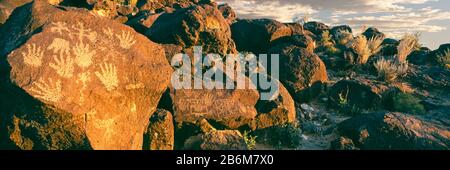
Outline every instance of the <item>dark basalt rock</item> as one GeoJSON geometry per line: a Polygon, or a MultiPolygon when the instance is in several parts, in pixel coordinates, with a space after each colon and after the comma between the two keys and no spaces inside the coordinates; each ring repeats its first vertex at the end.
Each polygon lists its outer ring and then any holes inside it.
{"type": "Polygon", "coordinates": [[[378,113],[372,113],[355,117],[338,124],[338,129],[341,135],[352,140],[355,146],[361,149],[384,149],[405,150],[403,149],[412,150],[448,150],[450,145],[450,130],[443,128],[439,125],[426,122],[416,117],[396,112],[380,112],[378,113]]]}

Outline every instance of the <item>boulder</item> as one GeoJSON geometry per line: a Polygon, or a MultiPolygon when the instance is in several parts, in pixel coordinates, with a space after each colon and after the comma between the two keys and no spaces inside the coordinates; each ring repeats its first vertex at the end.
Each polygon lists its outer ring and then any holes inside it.
{"type": "Polygon", "coordinates": [[[439,125],[426,122],[416,117],[396,112],[380,112],[354,117],[343,122],[338,125],[338,130],[341,135],[352,140],[357,148],[363,149],[376,150],[382,149],[409,150],[448,150],[450,145],[450,132],[448,128],[444,128],[439,125]]]}
{"type": "Polygon", "coordinates": [[[427,58],[429,59],[429,63],[430,65],[447,66],[447,67],[450,66],[450,43],[448,44],[443,44],[439,46],[439,48],[431,52],[430,53],[427,58]]]}
{"type": "Polygon", "coordinates": [[[279,54],[280,70],[280,80],[287,89],[292,96],[295,101],[308,101],[320,94],[321,88],[322,83],[328,80],[326,68],[323,62],[316,54],[312,53],[305,49],[294,45],[283,45],[281,46],[274,47],[269,50],[269,54],[279,54]]]}
{"type": "Polygon", "coordinates": [[[230,25],[237,19],[236,14],[232,8],[227,4],[222,4],[218,6],[218,8],[222,13],[223,16],[230,25]]]}
{"type": "Polygon", "coordinates": [[[167,44],[174,44],[183,46],[185,48],[191,48],[195,46],[202,46],[205,53],[215,53],[224,56],[228,54],[237,54],[234,41],[231,38],[231,31],[229,25],[222,15],[222,13],[218,10],[216,6],[205,4],[200,5],[194,5],[187,8],[179,9],[172,13],[165,13],[158,17],[146,34],[150,39],[158,43],[167,44]]]}
{"type": "Polygon", "coordinates": [[[414,69],[410,69],[412,73],[407,76],[408,80],[415,86],[427,89],[442,89],[448,91],[450,91],[450,70],[446,68],[435,66],[427,67],[429,66],[415,66],[414,69]]]}
{"type": "Polygon", "coordinates": [[[410,63],[417,65],[424,65],[431,62],[430,61],[429,55],[431,52],[431,50],[429,48],[423,47],[419,49],[412,52],[411,53],[409,56],[408,54],[407,61],[410,63]]]}
{"type": "Polygon", "coordinates": [[[135,17],[127,21],[125,24],[130,26],[136,30],[138,32],[142,34],[145,34],[146,32],[153,24],[158,18],[161,14],[153,14],[147,11],[143,11],[139,13],[135,17]]]}
{"type": "Polygon", "coordinates": [[[339,25],[341,26],[336,26],[331,28],[330,33],[332,36],[336,36],[339,32],[346,32],[353,33],[353,32],[351,27],[347,25],[339,25]]]}
{"type": "Polygon", "coordinates": [[[32,1],[33,0],[3,0],[5,1],[0,1],[0,25],[4,23],[8,18],[15,8],[16,8],[32,1]]]}
{"type": "Polygon", "coordinates": [[[324,23],[313,21],[309,22],[308,22],[303,25],[304,29],[309,31],[316,35],[317,36],[323,35],[322,34],[323,32],[328,31],[330,30],[329,26],[325,25],[324,23]]]}
{"type": "Polygon", "coordinates": [[[225,90],[219,89],[209,90],[179,89],[178,90],[172,89],[171,95],[174,105],[174,117],[177,124],[184,123],[195,123],[203,118],[221,125],[229,129],[236,129],[251,122],[256,117],[257,113],[255,106],[259,98],[258,91],[251,89],[243,89],[225,90]]]}
{"type": "Polygon", "coordinates": [[[148,128],[146,133],[144,135],[144,149],[147,150],[173,150],[174,146],[174,126],[172,114],[168,111],[166,110],[158,109],[152,116],[150,119],[150,124],[148,128]]]}
{"type": "Polygon", "coordinates": [[[313,34],[303,28],[303,27],[304,26],[299,23],[285,23],[286,26],[289,27],[292,33],[292,35],[301,34],[306,35],[308,35],[313,34]],[[311,34],[308,34],[309,33],[311,34]]]}
{"type": "Polygon", "coordinates": [[[298,34],[290,36],[285,36],[277,39],[271,42],[270,46],[273,47],[290,45],[294,45],[299,47],[307,49],[309,52],[313,53],[313,52],[315,48],[315,41],[309,36],[301,34],[298,34]]]}
{"type": "Polygon", "coordinates": [[[348,138],[344,137],[339,137],[339,138],[333,141],[332,141],[330,150],[356,150],[359,148],[356,148],[352,140],[348,138]]]}
{"type": "Polygon", "coordinates": [[[88,2],[92,7],[92,11],[98,15],[104,17],[111,19],[117,18],[119,14],[117,8],[120,7],[115,1],[104,0],[101,0],[97,1],[92,1],[88,2]]]}
{"type": "Polygon", "coordinates": [[[185,143],[185,149],[210,150],[246,150],[248,149],[246,144],[244,138],[240,132],[236,130],[222,130],[218,131],[216,130],[214,131],[213,131],[198,135],[199,136],[194,136],[188,139],[185,143]]]}
{"type": "Polygon", "coordinates": [[[364,35],[368,40],[372,38],[379,37],[383,39],[386,37],[385,34],[380,31],[376,28],[375,27],[371,27],[369,28],[364,32],[361,34],[364,35]]]}
{"type": "Polygon", "coordinates": [[[0,35],[1,56],[8,55],[1,58],[0,64],[1,96],[1,124],[8,126],[1,130],[7,129],[9,138],[21,149],[142,149],[143,134],[149,123],[149,118],[154,111],[162,94],[169,84],[172,70],[164,55],[163,48],[137,33],[131,28],[104,18],[93,15],[87,10],[71,8],[55,7],[41,1],[35,1],[16,10],[1,30],[9,33],[0,35]]]}
{"type": "MultiPolygon", "coordinates": [[[[397,45],[395,44],[384,44],[386,45],[382,45],[381,49],[378,53],[379,55],[386,56],[394,56],[398,54],[398,43],[397,45]]],[[[369,60],[371,60],[370,58],[369,60]]]]}
{"type": "Polygon", "coordinates": [[[383,46],[386,45],[391,45],[398,46],[400,42],[398,40],[390,38],[385,38],[382,43],[381,45],[383,46]]]}
{"type": "Polygon", "coordinates": [[[141,0],[137,3],[137,7],[138,7],[140,11],[146,10],[150,11],[154,11],[165,8],[166,7],[173,8],[171,7],[181,8],[183,7],[184,8],[191,5],[195,4],[199,2],[198,0],[141,0]]]}
{"type": "Polygon", "coordinates": [[[295,122],[296,120],[296,112],[295,103],[291,96],[285,87],[279,82],[278,97],[273,100],[259,100],[256,106],[258,114],[254,120],[249,124],[252,130],[262,129],[274,126],[280,126],[295,122]]]}
{"type": "Polygon", "coordinates": [[[350,41],[353,36],[353,31],[351,27],[347,25],[340,25],[338,26],[332,27],[329,33],[329,35],[338,45],[343,46],[347,45],[348,41],[350,41]],[[349,33],[351,34],[348,34],[349,33]]]}
{"type": "Polygon", "coordinates": [[[269,19],[242,19],[244,20],[239,20],[231,25],[232,33],[232,37],[236,44],[238,51],[247,51],[251,52],[255,54],[266,54],[271,42],[281,37],[293,35],[291,29],[287,26],[277,21],[269,19]]]}

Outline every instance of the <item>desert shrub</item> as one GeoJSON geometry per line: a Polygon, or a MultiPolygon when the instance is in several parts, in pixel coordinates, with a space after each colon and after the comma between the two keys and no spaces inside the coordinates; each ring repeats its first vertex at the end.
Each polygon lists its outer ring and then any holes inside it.
{"type": "Polygon", "coordinates": [[[248,149],[250,150],[254,150],[256,145],[256,140],[257,136],[251,135],[250,135],[249,131],[244,131],[243,135],[245,143],[246,143],[248,149]]]}
{"type": "Polygon", "coordinates": [[[319,45],[322,46],[332,46],[334,45],[330,35],[329,31],[324,31],[320,37],[319,45]]]}
{"type": "Polygon", "coordinates": [[[390,60],[387,60],[383,58],[381,58],[374,63],[374,66],[377,72],[378,76],[379,79],[385,81],[389,82],[393,81],[399,77],[406,75],[409,67],[407,62],[406,61],[401,63],[390,60]]]}
{"type": "Polygon", "coordinates": [[[384,39],[382,38],[384,37],[380,37],[376,36],[378,37],[373,37],[368,40],[368,47],[372,55],[374,55],[378,53],[381,49],[382,46],[381,45],[384,39]]]}
{"type": "Polygon", "coordinates": [[[337,108],[339,112],[344,113],[348,115],[357,115],[362,113],[363,109],[358,107],[359,106],[354,105],[349,103],[348,98],[349,93],[349,89],[345,90],[347,91],[342,91],[339,95],[338,93],[338,98],[336,102],[338,103],[337,108]]]}
{"type": "Polygon", "coordinates": [[[359,35],[351,41],[350,46],[356,53],[358,55],[357,62],[359,64],[366,64],[370,57],[378,53],[381,49],[381,45],[383,41],[382,37],[373,37],[368,40],[367,39],[364,35],[359,35]]]}
{"type": "Polygon", "coordinates": [[[395,111],[407,113],[418,114],[423,114],[425,113],[425,109],[423,105],[419,103],[421,101],[411,94],[405,93],[397,93],[393,98],[393,106],[395,111]]]}
{"type": "Polygon", "coordinates": [[[351,48],[355,51],[358,56],[357,63],[359,64],[365,64],[371,55],[370,49],[369,49],[368,45],[368,41],[364,35],[360,35],[353,39],[353,40],[351,43],[351,48]]]}
{"type": "Polygon", "coordinates": [[[115,4],[124,5],[136,6],[136,5],[138,1],[139,0],[114,0],[113,1],[117,3],[115,4]]]}
{"type": "Polygon", "coordinates": [[[447,68],[450,68],[450,49],[448,49],[442,53],[437,55],[437,60],[438,64],[447,68]]]}
{"type": "Polygon", "coordinates": [[[329,56],[335,56],[339,54],[340,52],[340,50],[334,46],[334,43],[330,35],[329,31],[324,31],[320,37],[320,38],[318,42],[318,46],[319,46],[317,49],[318,52],[323,52],[329,56]]]}
{"type": "Polygon", "coordinates": [[[419,39],[419,34],[405,34],[403,38],[401,40],[397,48],[398,53],[397,54],[396,58],[398,62],[406,62],[407,57],[411,54],[412,50],[413,51],[421,45],[418,45],[419,39]]]}
{"type": "Polygon", "coordinates": [[[301,136],[302,132],[301,129],[297,123],[291,123],[286,125],[276,126],[264,129],[258,132],[257,133],[259,137],[258,140],[264,143],[269,144],[278,148],[286,147],[291,148],[296,148],[300,146],[301,142],[301,136]]]}
{"type": "Polygon", "coordinates": [[[303,15],[305,16],[298,17],[295,19],[294,20],[295,22],[300,24],[303,25],[308,22],[309,22],[309,15],[303,15]]]}

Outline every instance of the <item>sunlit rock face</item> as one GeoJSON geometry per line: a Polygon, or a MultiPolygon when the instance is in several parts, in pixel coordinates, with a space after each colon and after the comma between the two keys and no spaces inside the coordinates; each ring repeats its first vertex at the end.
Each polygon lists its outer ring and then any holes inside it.
{"type": "Polygon", "coordinates": [[[86,10],[70,8],[64,9],[54,7],[44,2],[37,1],[19,8],[0,30],[9,33],[0,35],[0,43],[3,47],[1,54],[8,56],[1,59],[1,100],[2,129],[7,129],[7,135],[10,141],[21,149],[142,149],[143,134],[147,127],[151,115],[155,110],[163,91],[167,88],[172,70],[165,58],[163,48],[137,33],[131,28],[116,22],[98,16],[86,10]]]}

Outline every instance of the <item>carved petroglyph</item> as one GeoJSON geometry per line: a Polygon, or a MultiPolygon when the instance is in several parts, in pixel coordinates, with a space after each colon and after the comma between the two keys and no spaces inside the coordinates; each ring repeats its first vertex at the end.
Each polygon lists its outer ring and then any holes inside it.
{"type": "Polygon", "coordinates": [[[107,37],[108,39],[112,40],[114,37],[114,33],[112,29],[108,27],[109,28],[105,28],[104,27],[103,32],[107,37]]]}
{"type": "Polygon", "coordinates": [[[44,51],[39,47],[36,47],[36,44],[29,44],[25,47],[27,48],[27,52],[23,52],[22,54],[23,58],[25,64],[35,67],[38,67],[42,65],[42,59],[44,55],[44,51]]]}
{"type": "Polygon", "coordinates": [[[94,50],[91,50],[89,45],[87,43],[86,45],[83,43],[79,43],[74,46],[73,51],[76,57],[75,59],[75,63],[79,66],[83,68],[85,68],[89,67],[92,63],[93,58],[96,53],[94,50]]]}
{"type": "Polygon", "coordinates": [[[116,66],[115,66],[112,64],[105,63],[101,65],[100,66],[100,72],[95,72],[96,75],[100,80],[108,91],[111,91],[117,88],[119,83],[119,79],[118,81],[116,66]]]}
{"type": "Polygon", "coordinates": [[[105,129],[104,136],[108,139],[112,137],[110,136],[114,133],[114,129],[115,119],[113,118],[109,119],[105,119],[103,120],[101,119],[97,119],[94,124],[94,126],[100,129],[105,129]]]}
{"type": "Polygon", "coordinates": [[[30,88],[30,92],[31,91],[36,94],[34,95],[38,98],[42,99],[46,101],[54,102],[58,102],[62,97],[61,91],[62,89],[61,81],[57,79],[56,83],[53,79],[49,78],[47,82],[42,79],[34,83],[34,87],[30,88]]]}
{"type": "Polygon", "coordinates": [[[137,111],[137,107],[135,103],[133,103],[132,102],[130,111],[134,113],[137,111]]]}
{"type": "Polygon", "coordinates": [[[51,63],[49,64],[51,68],[53,68],[57,73],[59,75],[62,77],[66,78],[70,78],[73,76],[74,68],[74,61],[69,55],[65,55],[61,53],[60,55],[54,55],[53,57],[55,61],[55,63],[51,63]]]}
{"type": "Polygon", "coordinates": [[[104,130],[104,134],[103,136],[108,139],[111,138],[111,137],[114,132],[114,126],[117,118],[118,120],[119,116],[119,115],[112,117],[114,118],[104,119],[100,119],[96,117],[97,113],[97,111],[96,110],[92,110],[87,113],[86,114],[87,118],[89,122],[92,121],[93,123],[93,127],[97,129],[102,129],[104,130]]]}
{"type": "Polygon", "coordinates": [[[63,33],[63,31],[70,32],[69,27],[68,29],[67,23],[63,22],[54,22],[50,24],[54,25],[53,26],[50,30],[52,31],[50,32],[58,33],[62,35],[63,33]]]}
{"type": "Polygon", "coordinates": [[[70,45],[69,41],[59,38],[55,38],[52,42],[47,48],[48,50],[52,50],[55,53],[57,53],[62,54],[60,53],[66,54],[70,53],[70,45]]]}
{"type": "Polygon", "coordinates": [[[91,81],[90,74],[90,72],[83,72],[85,73],[80,73],[78,77],[80,78],[76,81],[82,83],[82,88],[83,88],[87,87],[87,83],[91,81]]]}
{"type": "Polygon", "coordinates": [[[192,91],[178,91],[181,93],[176,95],[184,96],[178,98],[174,101],[177,112],[183,113],[184,116],[196,119],[202,117],[207,117],[211,118],[213,117],[217,118],[233,116],[238,116],[243,114],[252,112],[252,106],[246,106],[237,99],[233,99],[232,94],[228,93],[224,90],[219,90],[215,91],[208,92],[192,91]]]}
{"type": "Polygon", "coordinates": [[[83,23],[80,22],[73,26],[72,27],[73,30],[74,28],[75,32],[72,32],[68,35],[73,36],[74,36],[78,38],[79,42],[83,42],[84,39],[87,39],[92,42],[95,42],[97,38],[97,34],[96,32],[91,30],[91,29],[85,27],[83,23]]]}
{"type": "Polygon", "coordinates": [[[204,100],[204,104],[210,106],[208,105],[212,105],[214,100],[214,96],[212,94],[208,93],[206,95],[205,93],[204,100]]]}
{"type": "Polygon", "coordinates": [[[136,84],[132,84],[126,85],[125,89],[127,90],[131,90],[140,89],[144,88],[146,86],[142,83],[138,83],[136,84]]]}
{"type": "Polygon", "coordinates": [[[133,36],[132,36],[130,32],[128,32],[122,31],[122,34],[120,35],[116,35],[120,42],[120,46],[125,49],[127,49],[131,48],[131,46],[135,44],[136,41],[135,41],[133,36]]]}
{"type": "Polygon", "coordinates": [[[77,83],[81,83],[82,87],[81,86],[80,93],[81,95],[79,99],[80,103],[80,106],[85,100],[85,96],[83,92],[87,87],[87,83],[91,81],[90,74],[90,72],[83,72],[85,73],[80,73],[78,76],[78,78],[77,83]]]}

